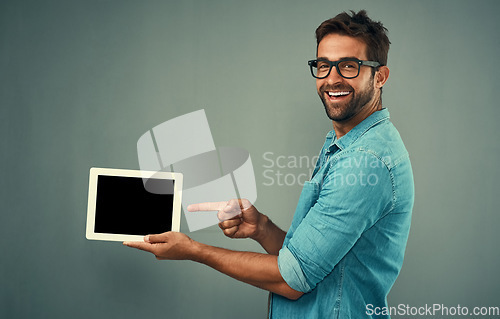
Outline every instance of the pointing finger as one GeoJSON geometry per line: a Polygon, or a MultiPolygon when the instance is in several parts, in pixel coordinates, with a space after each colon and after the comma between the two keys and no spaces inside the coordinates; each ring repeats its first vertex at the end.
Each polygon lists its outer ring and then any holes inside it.
{"type": "Polygon", "coordinates": [[[227,203],[227,204],[223,209],[218,212],[218,217],[220,221],[223,221],[231,219],[241,214],[241,210],[237,200],[232,200],[227,203]]]}
{"type": "Polygon", "coordinates": [[[206,203],[202,203],[192,204],[187,207],[187,210],[191,212],[202,211],[219,211],[223,209],[228,203],[229,202],[204,202],[206,203]]]}

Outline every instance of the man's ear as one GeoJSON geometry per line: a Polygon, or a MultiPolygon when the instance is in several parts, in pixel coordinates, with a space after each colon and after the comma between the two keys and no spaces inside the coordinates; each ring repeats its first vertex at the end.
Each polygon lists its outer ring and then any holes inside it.
{"type": "Polygon", "coordinates": [[[378,70],[375,75],[375,87],[378,88],[382,88],[383,86],[386,82],[389,76],[390,71],[388,67],[386,66],[380,66],[378,70]]]}

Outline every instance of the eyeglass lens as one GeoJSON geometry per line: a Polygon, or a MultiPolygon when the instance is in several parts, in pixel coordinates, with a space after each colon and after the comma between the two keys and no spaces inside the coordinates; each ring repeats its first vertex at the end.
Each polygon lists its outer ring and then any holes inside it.
{"type": "MultiPolygon", "coordinates": [[[[338,72],[339,70],[342,77],[348,78],[352,78],[357,76],[359,72],[359,63],[355,61],[340,61],[337,66],[338,72]]],[[[316,66],[313,64],[311,69],[312,69],[314,75],[319,78],[323,78],[329,76],[330,68],[333,67],[333,63],[326,61],[318,60],[316,66]]]]}

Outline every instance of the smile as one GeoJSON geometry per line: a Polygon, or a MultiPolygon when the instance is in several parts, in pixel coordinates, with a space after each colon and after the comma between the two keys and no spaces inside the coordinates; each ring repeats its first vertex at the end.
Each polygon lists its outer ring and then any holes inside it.
{"type": "Polygon", "coordinates": [[[346,96],[350,94],[352,92],[346,91],[339,91],[335,92],[329,91],[326,93],[331,97],[337,97],[346,96]]]}

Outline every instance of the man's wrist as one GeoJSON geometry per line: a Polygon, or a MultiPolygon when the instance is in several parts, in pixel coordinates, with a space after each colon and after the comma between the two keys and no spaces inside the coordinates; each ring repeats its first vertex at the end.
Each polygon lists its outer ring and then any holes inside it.
{"type": "Polygon", "coordinates": [[[253,236],[250,236],[250,238],[260,243],[266,238],[268,231],[268,225],[270,221],[269,217],[261,213],[260,212],[260,216],[256,232],[253,236]]]}
{"type": "Polygon", "coordinates": [[[205,245],[201,243],[194,240],[192,240],[192,241],[189,248],[189,255],[188,259],[192,261],[199,262],[201,262],[202,258],[203,258],[201,254],[202,254],[203,251],[202,246],[205,245]]]}

